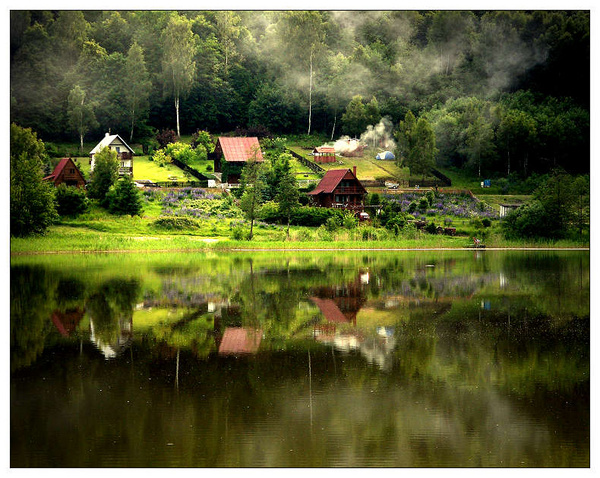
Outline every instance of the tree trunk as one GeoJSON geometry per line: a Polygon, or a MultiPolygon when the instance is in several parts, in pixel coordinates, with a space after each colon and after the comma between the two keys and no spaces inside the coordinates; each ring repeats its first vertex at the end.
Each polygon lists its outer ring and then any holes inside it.
{"type": "Polygon", "coordinates": [[[177,96],[176,95],[175,100],[176,117],[177,131],[177,137],[180,138],[180,131],[179,112],[179,97],[177,96]]]}
{"type": "Polygon", "coordinates": [[[130,136],[130,143],[132,142],[133,138],[134,129],[135,119],[135,110],[133,110],[132,113],[132,118],[130,136]]]}
{"type": "Polygon", "coordinates": [[[333,141],[334,139],[336,123],[337,115],[337,110],[334,114],[334,119],[332,131],[331,136],[331,140],[333,141]]]}
{"type": "Polygon", "coordinates": [[[288,241],[290,237],[290,216],[288,214],[287,226],[287,230],[286,232],[287,236],[288,241]]]}
{"type": "Polygon", "coordinates": [[[311,133],[312,113],[312,92],[313,70],[313,53],[311,48],[310,60],[310,64],[309,85],[309,106],[308,129],[308,135],[312,134],[311,133]]]}

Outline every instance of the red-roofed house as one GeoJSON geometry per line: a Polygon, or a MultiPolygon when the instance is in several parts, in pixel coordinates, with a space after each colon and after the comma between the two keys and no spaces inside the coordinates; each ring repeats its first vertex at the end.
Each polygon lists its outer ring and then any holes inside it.
{"type": "Polygon", "coordinates": [[[50,176],[43,178],[44,180],[51,181],[57,186],[64,183],[68,186],[83,187],[85,186],[85,180],[82,174],[71,158],[62,158],[50,176]]]}
{"type": "Polygon", "coordinates": [[[314,148],[313,153],[314,161],[317,163],[330,163],[335,162],[336,158],[335,157],[335,148],[333,147],[322,146],[314,148]]]}
{"type": "Polygon", "coordinates": [[[329,207],[346,209],[358,212],[362,212],[364,208],[364,199],[367,192],[356,176],[356,167],[352,170],[348,169],[332,170],[327,171],[325,175],[315,189],[308,194],[313,204],[322,207],[329,207]]]}
{"type": "Polygon", "coordinates": [[[239,183],[242,168],[248,161],[253,160],[260,162],[264,161],[259,142],[257,137],[219,137],[214,153],[211,155],[214,159],[214,171],[218,173],[222,173],[221,181],[233,184],[239,183]]]}

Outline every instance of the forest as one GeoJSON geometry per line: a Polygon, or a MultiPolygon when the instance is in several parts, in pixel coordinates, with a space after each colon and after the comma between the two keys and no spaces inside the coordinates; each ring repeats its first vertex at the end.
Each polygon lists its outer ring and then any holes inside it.
{"type": "Polygon", "coordinates": [[[36,132],[51,152],[54,141],[82,144],[109,131],[140,145],[167,128],[181,135],[203,130],[216,134],[251,132],[274,136],[301,135],[334,141],[344,135],[356,138],[380,125],[397,141],[396,149],[402,158],[403,132],[410,121],[427,126],[436,139],[432,152],[438,166],[459,168],[490,177],[527,176],[561,167],[572,173],[589,173],[590,135],[590,15],[588,11],[108,11],[10,11],[10,121],[36,132]]]}

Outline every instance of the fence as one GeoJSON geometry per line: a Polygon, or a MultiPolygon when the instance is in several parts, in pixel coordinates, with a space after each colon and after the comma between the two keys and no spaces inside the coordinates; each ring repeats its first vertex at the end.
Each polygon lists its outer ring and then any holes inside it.
{"type": "Polygon", "coordinates": [[[184,163],[174,158],[172,158],[171,162],[178,167],[197,179],[201,181],[207,181],[208,179],[205,175],[190,167],[184,163]]]}
{"type": "Polygon", "coordinates": [[[311,170],[316,173],[325,173],[325,169],[313,162],[308,160],[301,155],[290,149],[287,149],[288,152],[302,164],[307,167],[311,170]]]}
{"type": "Polygon", "coordinates": [[[150,183],[144,186],[146,187],[169,188],[184,188],[188,187],[201,188],[208,188],[208,180],[204,181],[177,181],[155,182],[150,183]]]}

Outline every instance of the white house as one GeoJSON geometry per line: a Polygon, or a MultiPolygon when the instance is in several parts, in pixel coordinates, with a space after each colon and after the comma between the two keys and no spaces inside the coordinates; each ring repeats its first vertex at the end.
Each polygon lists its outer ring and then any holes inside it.
{"type": "Polygon", "coordinates": [[[128,175],[133,176],[133,158],[134,152],[118,134],[112,135],[106,133],[104,138],[98,143],[90,153],[90,160],[91,170],[93,171],[95,164],[95,154],[101,151],[105,146],[112,150],[116,152],[120,163],[119,168],[119,175],[128,175]]]}

